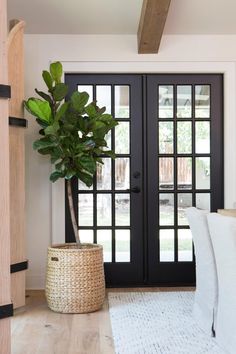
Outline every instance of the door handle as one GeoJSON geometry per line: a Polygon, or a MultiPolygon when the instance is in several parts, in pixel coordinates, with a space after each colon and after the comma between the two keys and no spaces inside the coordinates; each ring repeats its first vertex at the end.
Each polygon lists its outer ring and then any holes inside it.
{"type": "Polygon", "coordinates": [[[131,187],[131,192],[136,193],[140,193],[141,189],[140,191],[140,187],[136,186],[135,185],[132,189],[131,187]]]}

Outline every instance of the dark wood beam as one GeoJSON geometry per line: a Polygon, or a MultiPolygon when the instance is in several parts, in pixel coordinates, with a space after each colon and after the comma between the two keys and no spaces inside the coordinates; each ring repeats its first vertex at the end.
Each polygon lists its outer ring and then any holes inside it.
{"type": "Polygon", "coordinates": [[[163,32],[171,0],[143,0],[143,2],[141,14],[138,31],[138,54],[149,54],[158,52],[163,32]]]}

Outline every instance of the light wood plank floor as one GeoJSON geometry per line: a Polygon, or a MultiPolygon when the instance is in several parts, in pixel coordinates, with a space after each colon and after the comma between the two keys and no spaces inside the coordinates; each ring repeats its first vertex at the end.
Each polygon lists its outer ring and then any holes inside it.
{"type": "MultiPolygon", "coordinates": [[[[87,314],[61,314],[50,311],[47,307],[43,291],[28,291],[27,296],[26,307],[16,310],[12,322],[12,354],[114,354],[114,346],[108,308],[108,303],[107,298],[102,309],[98,312],[87,314]]],[[[193,288],[133,288],[131,289],[109,289],[109,291],[115,291],[119,292],[128,291],[174,291],[193,290],[193,288]]]]}

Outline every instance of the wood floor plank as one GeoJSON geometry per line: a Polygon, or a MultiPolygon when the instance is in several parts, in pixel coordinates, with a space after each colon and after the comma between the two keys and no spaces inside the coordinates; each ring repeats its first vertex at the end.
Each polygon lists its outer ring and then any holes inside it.
{"type": "MultiPolygon", "coordinates": [[[[106,298],[103,308],[99,311],[88,314],[62,314],[53,312],[47,307],[44,292],[42,291],[29,291],[25,307],[15,311],[15,315],[12,320],[12,354],[107,354],[114,354],[114,346],[109,313],[108,300],[106,298]]],[[[166,291],[182,291],[193,290],[193,288],[155,288],[129,288],[109,289],[108,292],[147,291],[151,292],[166,291]]]]}
{"type": "Polygon", "coordinates": [[[56,313],[48,309],[44,296],[44,292],[40,291],[30,291],[26,300],[26,307],[16,310],[12,322],[12,354],[33,354],[31,353],[43,354],[114,354],[114,349],[107,300],[105,302],[102,310],[88,314],[64,314],[56,313]]]}

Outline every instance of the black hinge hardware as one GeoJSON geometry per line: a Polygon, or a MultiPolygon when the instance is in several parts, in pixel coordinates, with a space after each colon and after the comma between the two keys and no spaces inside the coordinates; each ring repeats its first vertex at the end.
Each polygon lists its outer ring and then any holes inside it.
{"type": "Polygon", "coordinates": [[[0,84],[0,98],[11,98],[11,87],[8,85],[0,84]]]}
{"type": "Polygon", "coordinates": [[[13,273],[19,272],[24,270],[28,269],[28,260],[25,261],[13,264],[10,265],[10,272],[13,273]]]}
{"type": "Polygon", "coordinates": [[[20,118],[9,116],[9,126],[21,127],[26,128],[28,125],[28,121],[26,119],[22,118],[20,118]]]}
{"type": "Polygon", "coordinates": [[[12,304],[8,304],[0,306],[0,320],[5,318],[12,317],[13,315],[13,304],[11,303],[12,304]]]}

